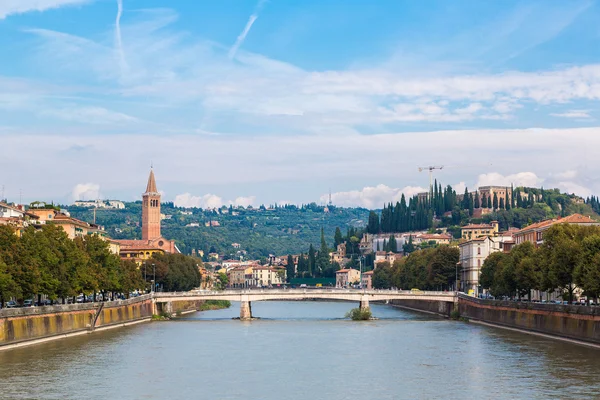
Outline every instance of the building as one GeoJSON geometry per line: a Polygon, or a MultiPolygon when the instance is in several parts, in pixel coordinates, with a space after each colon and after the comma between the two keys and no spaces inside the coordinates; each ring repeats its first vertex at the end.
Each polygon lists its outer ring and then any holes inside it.
{"type": "Polygon", "coordinates": [[[35,224],[39,217],[36,215],[25,211],[22,205],[14,206],[0,202],[0,225],[6,225],[12,227],[17,236],[21,236],[22,231],[31,224],[35,224]]]}
{"type": "Polygon", "coordinates": [[[366,289],[369,290],[373,288],[372,283],[374,271],[369,271],[364,273],[363,272],[361,279],[361,287],[366,289]]]}
{"type": "Polygon", "coordinates": [[[135,258],[139,264],[146,257],[158,252],[169,253],[180,253],[174,241],[166,239],[161,235],[161,202],[161,195],[158,191],[153,170],[151,169],[149,176],[145,193],[142,196],[142,240],[116,240],[120,246],[120,253],[123,259],[130,259],[132,255],[137,254],[135,258]]]}
{"type": "Polygon", "coordinates": [[[336,271],[336,287],[341,288],[347,287],[352,284],[360,282],[360,272],[357,270],[349,268],[351,269],[343,269],[336,271]]]}
{"type": "Polygon", "coordinates": [[[518,245],[527,242],[531,242],[537,247],[543,243],[543,238],[544,232],[552,226],[559,223],[574,224],[580,226],[595,226],[600,225],[600,223],[586,216],[579,214],[573,214],[563,218],[545,220],[525,227],[518,231],[513,233],[515,244],[518,245]]]}
{"type": "MultiPolygon", "coordinates": [[[[448,234],[420,234],[416,237],[421,240],[419,241],[422,243],[429,243],[433,242],[436,244],[450,244],[450,243],[452,239],[452,235],[448,234]]],[[[414,240],[413,238],[413,242],[414,244],[414,240]]]]}
{"type": "Polygon", "coordinates": [[[286,269],[281,267],[261,266],[257,266],[252,268],[252,278],[248,283],[250,287],[265,287],[284,284],[286,281],[286,269]]]}
{"type": "Polygon", "coordinates": [[[229,270],[229,286],[235,288],[245,288],[249,287],[249,283],[252,279],[254,265],[248,265],[246,266],[237,266],[229,270]]]}
{"type": "Polygon", "coordinates": [[[340,243],[342,244],[338,244],[337,249],[335,252],[330,253],[330,256],[331,262],[335,262],[339,264],[343,264],[346,260],[345,261],[346,255],[346,244],[344,243],[340,243]]]}
{"type": "Polygon", "coordinates": [[[91,208],[114,209],[124,209],[125,205],[122,201],[116,200],[100,200],[86,201],[78,200],[73,203],[74,207],[91,208]]]}
{"type": "Polygon", "coordinates": [[[397,253],[381,251],[377,251],[375,254],[374,264],[376,268],[380,263],[388,262],[391,266],[396,261],[401,259],[404,256],[400,253],[397,253]]]}
{"type": "Polygon", "coordinates": [[[499,241],[494,241],[492,237],[488,236],[483,236],[466,241],[459,244],[459,249],[460,253],[459,262],[461,266],[461,290],[472,295],[478,295],[480,291],[479,288],[479,280],[481,269],[486,258],[494,252],[500,251],[499,241]]]}
{"type": "Polygon", "coordinates": [[[461,235],[462,239],[469,240],[489,236],[494,236],[498,234],[499,230],[499,226],[497,221],[491,221],[491,224],[470,224],[465,226],[461,228],[461,235]]]}
{"type": "Polygon", "coordinates": [[[500,186],[480,186],[478,190],[480,198],[484,198],[483,197],[491,199],[492,202],[495,194],[499,204],[501,199],[510,201],[512,197],[512,190],[510,187],[500,186]]]}

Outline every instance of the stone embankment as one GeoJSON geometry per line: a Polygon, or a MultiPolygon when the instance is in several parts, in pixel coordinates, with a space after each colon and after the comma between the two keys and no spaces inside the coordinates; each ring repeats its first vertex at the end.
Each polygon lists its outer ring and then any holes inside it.
{"type": "Polygon", "coordinates": [[[487,300],[479,299],[459,293],[459,299],[458,303],[460,316],[468,319],[502,327],[506,327],[523,331],[552,336],[559,338],[568,339],[600,345],[600,307],[592,307],[576,305],[567,305],[487,300]]]}
{"type": "MultiPolygon", "coordinates": [[[[153,314],[157,313],[151,295],[145,295],[125,300],[100,303],[90,303],[37,307],[4,309],[0,310],[0,350],[38,343],[76,335],[91,333],[96,331],[134,324],[151,320],[153,314]]],[[[198,310],[202,302],[197,301],[172,302],[170,313],[182,313],[198,310]]]]}
{"type": "Polygon", "coordinates": [[[396,307],[415,311],[438,315],[444,317],[449,318],[455,308],[455,301],[431,301],[416,299],[409,299],[405,300],[390,300],[388,303],[396,307]]]}

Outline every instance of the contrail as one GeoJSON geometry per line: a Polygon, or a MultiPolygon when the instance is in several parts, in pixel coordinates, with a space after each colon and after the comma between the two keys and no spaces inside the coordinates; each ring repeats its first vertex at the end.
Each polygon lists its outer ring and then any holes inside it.
{"type": "Polygon", "coordinates": [[[257,4],[253,13],[250,17],[245,27],[239,36],[238,36],[236,41],[229,51],[229,58],[232,59],[234,58],[239,48],[243,43],[252,26],[258,17],[258,14],[267,0],[260,0],[257,4]]]}
{"type": "Polygon", "coordinates": [[[117,0],[118,10],[116,18],[115,29],[115,38],[117,50],[119,57],[119,62],[121,70],[121,73],[123,73],[126,67],[126,63],[122,43],[120,24],[120,20],[123,12],[123,7],[122,0],[117,0]]]}

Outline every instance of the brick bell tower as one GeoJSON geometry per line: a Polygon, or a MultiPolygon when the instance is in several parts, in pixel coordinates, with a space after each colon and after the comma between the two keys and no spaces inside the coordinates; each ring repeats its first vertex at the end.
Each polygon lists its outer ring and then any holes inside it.
{"type": "Polygon", "coordinates": [[[151,168],[150,174],[148,180],[146,191],[143,195],[142,210],[142,239],[146,241],[157,239],[161,237],[160,226],[160,204],[161,196],[157,189],[153,169],[151,168]]]}

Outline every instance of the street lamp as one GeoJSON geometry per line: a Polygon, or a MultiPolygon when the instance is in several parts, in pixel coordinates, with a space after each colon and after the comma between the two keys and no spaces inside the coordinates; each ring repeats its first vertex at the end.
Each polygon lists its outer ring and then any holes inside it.
{"type": "Polygon", "coordinates": [[[144,285],[145,290],[146,292],[147,288],[145,285],[147,284],[147,264],[144,260],[144,277],[145,283],[144,285]]]}
{"type": "Polygon", "coordinates": [[[155,274],[155,265],[154,263],[152,264],[153,268],[153,276],[152,287],[151,291],[154,292],[155,290],[156,279],[155,274]]]}
{"type": "Polygon", "coordinates": [[[458,265],[462,263],[460,261],[456,263],[455,268],[455,292],[459,293],[458,292],[458,265]]]}

